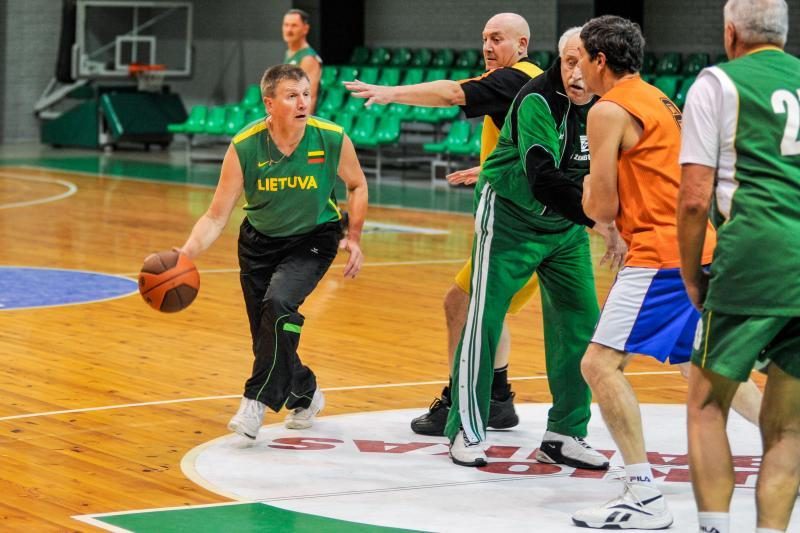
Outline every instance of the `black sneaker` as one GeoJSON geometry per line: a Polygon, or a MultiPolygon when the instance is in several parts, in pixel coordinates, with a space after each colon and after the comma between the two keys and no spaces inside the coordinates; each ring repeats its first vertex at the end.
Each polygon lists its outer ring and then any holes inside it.
{"type": "Polygon", "coordinates": [[[418,434],[434,436],[443,436],[446,423],[448,416],[451,403],[448,398],[443,396],[442,398],[436,398],[430,406],[428,412],[412,420],[411,425],[412,431],[418,434]]]}
{"type": "Polygon", "coordinates": [[[488,426],[494,429],[508,429],[519,425],[519,418],[516,412],[513,404],[513,400],[515,393],[511,392],[505,400],[498,400],[492,399],[490,403],[490,408],[488,426]]]}

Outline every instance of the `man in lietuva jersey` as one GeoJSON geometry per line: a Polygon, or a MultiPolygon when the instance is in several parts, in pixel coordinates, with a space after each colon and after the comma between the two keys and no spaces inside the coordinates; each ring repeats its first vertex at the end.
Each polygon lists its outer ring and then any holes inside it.
{"type": "Polygon", "coordinates": [[[763,451],[756,488],[757,532],[782,532],[788,527],[800,484],[800,282],[796,272],[800,261],[800,60],[783,51],[789,28],[788,6],[784,0],[729,0],[724,7],[724,45],[731,61],[703,70],[689,92],[684,114],[680,161],[683,166],[678,215],[678,234],[681,247],[681,269],[690,299],[703,315],[696,333],[689,379],[688,412],[689,461],[701,530],[728,533],[730,527],[729,508],[735,483],[726,423],[733,396],[747,380],[754,365],[768,374],[760,417],[763,451]],[[710,272],[703,271],[700,258],[709,209],[719,235],[710,272]]]}
{"type": "Polygon", "coordinates": [[[349,258],[344,269],[345,278],[354,278],[362,266],[363,258],[359,243],[367,208],[367,184],[352,143],[340,126],[308,115],[311,95],[308,77],[300,67],[283,64],[268,69],[262,78],[261,89],[268,117],[249,124],[234,137],[223,160],[220,178],[211,206],[197,222],[181,251],[193,259],[218,239],[243,191],[246,199],[245,217],[241,225],[238,248],[241,284],[251,329],[255,359],[250,377],[246,382],[239,410],[228,425],[231,430],[250,439],[256,438],[267,407],[276,412],[284,406],[291,411],[284,422],[288,429],[310,428],[314,416],[324,407],[324,399],[313,372],[300,361],[297,350],[304,319],[298,307],[314,289],[333,261],[339,249],[348,250],[349,258]],[[341,216],[334,193],[334,185],[337,175],[346,183],[350,218],[348,234],[342,238],[340,223],[341,216]]]}
{"type": "Polygon", "coordinates": [[[283,38],[287,45],[287,50],[285,54],[284,63],[298,66],[303,69],[310,81],[311,97],[309,108],[309,115],[315,111],[318,97],[322,66],[322,59],[314,49],[310,47],[307,38],[310,28],[308,13],[300,9],[291,9],[283,16],[282,31],[283,38]]]}
{"type": "Polygon", "coordinates": [[[621,262],[625,247],[619,248],[619,237],[611,225],[596,224],[583,213],[580,200],[585,169],[575,172],[573,152],[581,148],[581,118],[576,104],[588,104],[593,97],[582,87],[578,59],[578,29],[566,40],[563,56],[543,74],[529,81],[518,93],[508,113],[496,147],[482,167],[476,189],[476,217],[472,256],[473,268],[468,316],[453,368],[452,404],[444,433],[450,438],[450,458],[460,466],[480,466],[488,463],[485,446],[493,363],[500,332],[511,298],[535,271],[541,287],[546,359],[554,405],[548,414],[548,430],[536,456],[539,461],[564,463],[574,467],[606,469],[609,461],[585,442],[591,400],[589,389],[580,374],[580,362],[599,313],[587,229],[592,227],[605,237],[612,265],[621,262]]]}
{"type": "MultiPolygon", "coordinates": [[[[525,83],[542,72],[526,55],[531,32],[525,19],[514,13],[501,13],[490,18],[483,29],[483,53],[487,73],[477,78],[456,81],[442,80],[405,86],[381,86],[366,84],[357,80],[344,85],[356,96],[368,99],[365,105],[397,103],[433,107],[461,106],[467,117],[484,116],[480,160],[481,165],[496,145],[498,134],[514,96],[525,83]]],[[[508,331],[504,328],[494,373],[490,426],[497,429],[504,429],[516,426],[519,421],[513,406],[513,396],[507,378],[507,371],[510,342],[508,331]]],[[[445,315],[448,332],[448,362],[452,369],[453,355],[466,320],[471,264],[468,260],[444,298],[445,315]]],[[[413,420],[410,426],[415,433],[442,436],[450,404],[450,385],[442,391],[441,398],[434,401],[429,412],[413,420]]],[[[515,297],[509,312],[517,313],[537,289],[538,281],[533,277],[515,297]]],[[[479,166],[447,175],[451,183],[474,184],[481,166],[479,166]]]]}

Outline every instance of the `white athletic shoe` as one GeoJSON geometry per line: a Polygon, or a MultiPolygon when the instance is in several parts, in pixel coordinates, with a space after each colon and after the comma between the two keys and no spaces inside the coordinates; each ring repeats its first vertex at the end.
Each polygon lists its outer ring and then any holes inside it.
{"type": "Polygon", "coordinates": [[[243,397],[237,412],[228,424],[228,429],[240,435],[255,440],[259,430],[262,424],[266,406],[262,402],[243,397]]]}
{"type": "Polygon", "coordinates": [[[575,525],[582,527],[605,529],[664,529],[670,527],[673,522],[673,517],[667,507],[665,498],[657,488],[646,484],[632,483],[625,481],[625,488],[621,496],[599,507],[586,509],[576,512],[572,518],[575,525]]]}
{"type": "Polygon", "coordinates": [[[535,453],[535,459],[540,462],[555,464],[562,464],[576,468],[599,470],[606,470],[610,464],[606,457],[592,448],[583,438],[565,435],[549,431],[546,431],[541,444],[535,453]]]}
{"type": "Polygon", "coordinates": [[[314,417],[324,408],[325,404],[324,395],[318,386],[313,395],[312,400],[308,408],[296,408],[289,413],[285,419],[285,427],[288,429],[306,429],[312,427],[314,417]]]}
{"type": "Polygon", "coordinates": [[[466,435],[462,429],[455,437],[451,443],[449,449],[449,456],[454,463],[461,466],[469,466],[473,467],[484,466],[488,463],[485,450],[481,442],[469,442],[466,435]]]}

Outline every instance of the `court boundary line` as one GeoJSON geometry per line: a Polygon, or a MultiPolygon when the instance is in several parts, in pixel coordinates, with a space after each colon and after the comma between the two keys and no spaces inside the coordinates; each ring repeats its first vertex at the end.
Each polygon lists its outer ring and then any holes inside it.
{"type": "MultiPolygon", "coordinates": [[[[161,179],[151,179],[139,178],[131,176],[100,173],[93,173],[85,171],[56,169],[49,167],[26,164],[16,165],[4,165],[0,163],[0,170],[4,168],[21,168],[33,170],[41,170],[65,174],[75,174],[88,177],[103,178],[132,181],[146,183],[153,183],[165,185],[174,185],[214,190],[217,185],[208,185],[199,183],[177,182],[172,182],[161,179]]],[[[453,215],[473,217],[473,213],[469,212],[441,210],[442,209],[432,209],[417,207],[407,207],[395,204],[389,204],[371,203],[370,206],[391,209],[400,209],[430,213],[448,214],[453,215]]],[[[420,186],[420,190],[426,190],[426,189],[420,186]]],[[[168,166],[168,164],[158,163],[168,166]]]]}
{"type": "Polygon", "coordinates": [[[0,209],[7,209],[25,207],[47,203],[52,203],[70,197],[77,193],[78,189],[77,185],[69,181],[60,179],[31,176],[25,176],[15,175],[13,171],[7,171],[3,168],[14,168],[12,167],[0,167],[0,178],[4,178],[12,180],[32,181],[36,182],[53,183],[66,187],[67,191],[63,193],[38,199],[19,202],[15,202],[0,204],[0,209]]]}
{"type": "MultiPolygon", "coordinates": [[[[241,394],[221,395],[153,401],[90,407],[14,415],[0,417],[0,422],[23,419],[98,411],[165,405],[203,401],[241,398],[241,394]]],[[[321,388],[322,392],[333,392],[390,388],[410,387],[448,384],[446,380],[394,383],[321,388]]],[[[626,373],[625,376],[666,375],[673,374],[680,374],[679,370],[673,371],[651,371],[626,373]]],[[[532,381],[547,380],[547,375],[539,375],[535,376],[509,377],[508,381],[532,381]]]]}

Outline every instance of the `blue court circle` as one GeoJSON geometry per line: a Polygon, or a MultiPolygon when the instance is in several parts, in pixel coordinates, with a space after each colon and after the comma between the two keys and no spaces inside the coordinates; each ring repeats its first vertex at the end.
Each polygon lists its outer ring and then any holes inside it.
{"type": "Polygon", "coordinates": [[[8,310],[80,304],[112,299],[130,295],[139,289],[136,281],[126,277],[87,271],[26,267],[0,267],[0,310],[8,310]]]}

